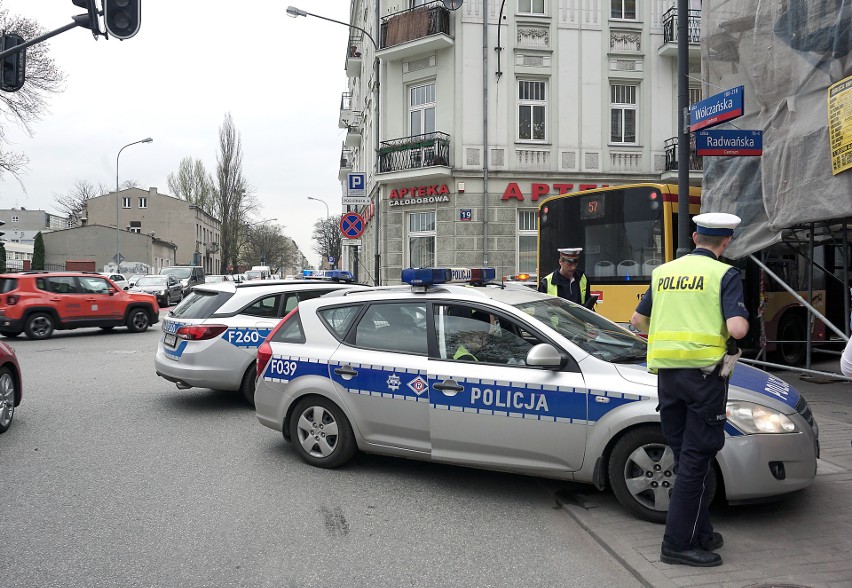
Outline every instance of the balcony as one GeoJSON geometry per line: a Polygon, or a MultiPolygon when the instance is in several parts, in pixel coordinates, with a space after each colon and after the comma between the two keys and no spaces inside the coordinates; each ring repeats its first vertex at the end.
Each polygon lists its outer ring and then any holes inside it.
{"type": "Polygon", "coordinates": [[[348,175],[348,173],[352,171],[354,164],[354,151],[343,144],[340,159],[339,181],[344,181],[348,175]]]}
{"type": "Polygon", "coordinates": [[[354,108],[353,110],[352,94],[348,92],[342,93],[340,109],[339,124],[340,129],[346,128],[352,121],[355,115],[354,108]]]}
{"type": "Polygon", "coordinates": [[[379,152],[379,166],[380,182],[385,183],[402,178],[432,179],[442,177],[448,177],[453,173],[449,164],[450,158],[450,136],[442,131],[413,136],[400,138],[381,142],[379,152]]]}
{"type": "Polygon", "coordinates": [[[346,56],[346,68],[347,77],[352,78],[359,77],[361,73],[363,65],[363,33],[353,29],[347,45],[346,56]]]}
{"type": "Polygon", "coordinates": [[[362,128],[363,124],[362,117],[362,113],[358,112],[354,112],[351,119],[345,126],[346,130],[345,145],[348,147],[356,147],[360,146],[362,137],[362,128]]]}
{"type": "MultiPolygon", "coordinates": [[[[658,50],[658,55],[668,57],[677,58],[678,52],[677,48],[678,44],[677,8],[673,7],[665,12],[663,16],[663,43],[658,50]]],[[[688,14],[688,53],[690,62],[700,60],[700,44],[701,10],[697,9],[689,9],[688,14]]]]}
{"type": "Polygon", "coordinates": [[[419,54],[430,53],[454,46],[454,41],[450,34],[450,12],[438,1],[426,5],[391,14],[383,18],[381,24],[379,57],[387,61],[398,60],[419,54]]]}
{"type": "MultiPolygon", "coordinates": [[[[678,143],[678,137],[673,137],[665,140],[665,170],[661,175],[661,180],[666,181],[677,181],[678,177],[678,163],[677,159],[678,143]]],[[[694,140],[694,136],[691,135],[692,144],[690,149],[689,166],[689,184],[701,186],[703,174],[703,157],[697,155],[695,149],[694,140]]]]}

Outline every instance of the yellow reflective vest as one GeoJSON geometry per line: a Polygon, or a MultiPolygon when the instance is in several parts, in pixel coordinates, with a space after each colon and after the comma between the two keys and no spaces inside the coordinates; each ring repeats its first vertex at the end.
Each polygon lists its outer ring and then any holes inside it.
{"type": "Polygon", "coordinates": [[[648,336],[647,362],[649,370],[653,372],[660,368],[697,368],[711,366],[719,362],[726,352],[726,342],[729,336],[721,305],[721,285],[723,277],[731,266],[702,255],[688,255],[653,269],[651,283],[652,311],[648,336]]]}
{"type": "MultiPolygon", "coordinates": [[[[552,272],[544,278],[547,284],[547,294],[554,296],[558,296],[558,288],[553,279],[555,272],[552,272]]],[[[580,303],[585,305],[587,285],[587,279],[584,272],[579,281],[580,303]]]]}

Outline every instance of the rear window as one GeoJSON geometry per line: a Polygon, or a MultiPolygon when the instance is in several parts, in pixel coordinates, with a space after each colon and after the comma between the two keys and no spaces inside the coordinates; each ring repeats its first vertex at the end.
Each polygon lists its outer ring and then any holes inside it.
{"type": "Polygon", "coordinates": [[[190,319],[204,319],[208,318],[218,310],[233,294],[229,292],[193,291],[174,309],[170,312],[170,316],[174,317],[190,319]]]}
{"type": "Polygon", "coordinates": [[[0,293],[6,293],[16,289],[18,281],[16,278],[0,278],[0,293]]]}
{"type": "Polygon", "coordinates": [[[285,323],[274,333],[270,340],[271,342],[292,343],[300,344],[305,343],[305,338],[302,325],[298,311],[297,311],[287,318],[285,323]]]}
{"type": "Polygon", "coordinates": [[[362,306],[360,305],[327,308],[320,310],[318,314],[338,340],[343,340],[347,332],[361,309],[362,306]]]}

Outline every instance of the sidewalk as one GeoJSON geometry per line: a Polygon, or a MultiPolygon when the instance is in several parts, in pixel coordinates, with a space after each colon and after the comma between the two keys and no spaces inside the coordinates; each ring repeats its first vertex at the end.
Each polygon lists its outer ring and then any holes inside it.
{"type": "MultiPolygon", "coordinates": [[[[664,564],[659,561],[663,527],[636,519],[619,506],[611,492],[598,493],[587,488],[571,489],[558,494],[564,510],[592,535],[644,584],[657,587],[704,586],[747,587],[783,586],[836,587],[852,585],[852,383],[838,381],[819,383],[802,379],[797,371],[776,373],[798,389],[808,400],[820,429],[821,456],[816,480],[811,487],[771,503],[737,506],[716,506],[710,511],[716,530],[724,535],[725,545],[718,551],[725,563],[716,568],[698,568],[664,564]]],[[[828,365],[814,369],[828,369],[828,365]]]]}

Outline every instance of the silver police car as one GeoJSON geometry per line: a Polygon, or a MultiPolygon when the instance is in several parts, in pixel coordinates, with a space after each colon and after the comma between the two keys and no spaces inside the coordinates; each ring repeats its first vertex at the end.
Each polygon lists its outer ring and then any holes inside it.
{"type": "MultiPolygon", "coordinates": [[[[421,269],[402,272],[410,287],[389,287],[339,292],[300,304],[275,329],[258,350],[255,404],[260,423],[284,434],[303,461],[322,468],[346,464],[356,450],[590,483],[601,489],[610,485],[619,501],[639,518],[663,522],[676,478],[672,453],[661,434],[657,410],[656,376],[646,372],[646,341],[580,305],[521,286],[482,284],[493,272],[478,270],[421,269]],[[452,276],[473,281],[474,287],[447,285],[452,276]]],[[[817,468],[818,430],[805,399],[785,381],[741,364],[732,376],[727,411],[726,444],[717,456],[711,482],[732,502],[763,498],[804,488],[813,482],[817,468]]]]}
{"type": "Polygon", "coordinates": [[[180,390],[195,387],[240,391],[248,402],[253,404],[256,377],[255,362],[257,348],[282,317],[295,308],[300,301],[308,300],[339,289],[358,287],[352,283],[351,272],[339,270],[320,272],[306,270],[305,279],[293,281],[252,281],[243,283],[223,282],[195,286],[192,291],[162,322],[163,338],[159,341],[155,360],[156,374],[176,384],[180,390]]]}

